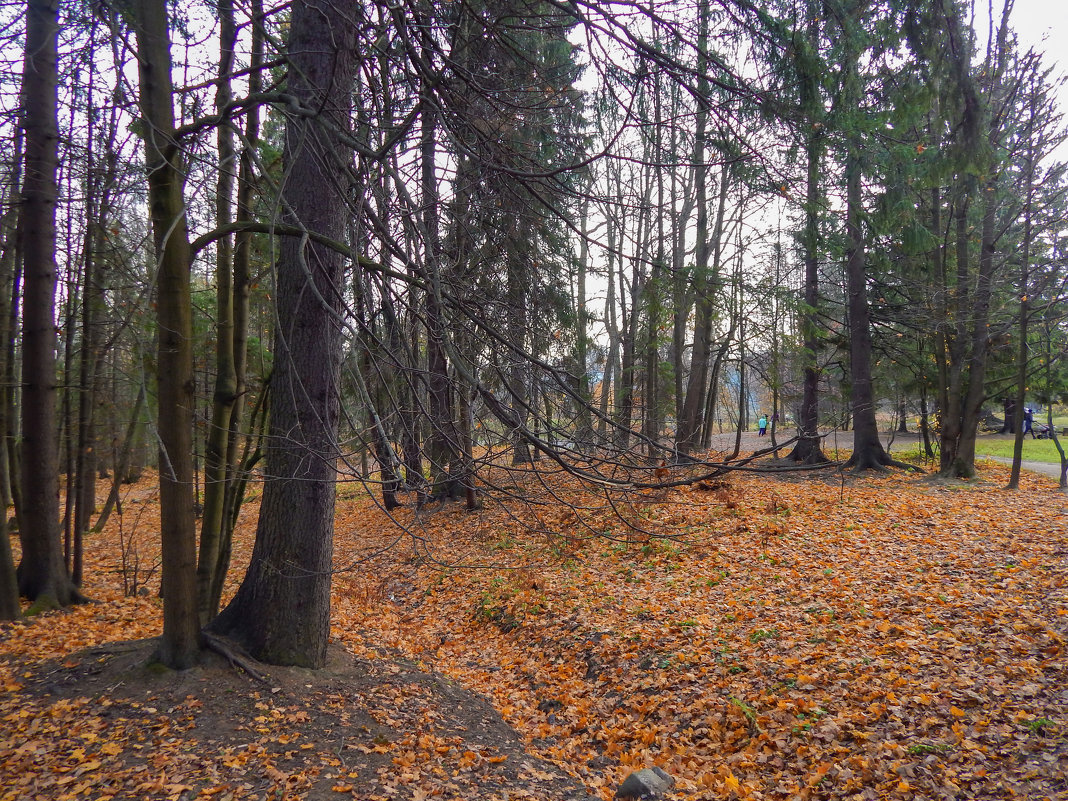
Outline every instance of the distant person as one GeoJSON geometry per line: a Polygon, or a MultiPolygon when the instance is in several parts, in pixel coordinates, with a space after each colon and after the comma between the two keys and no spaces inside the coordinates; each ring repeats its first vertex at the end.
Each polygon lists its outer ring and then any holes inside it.
{"type": "Polygon", "coordinates": [[[762,414],[758,421],[758,436],[765,436],[767,431],[768,420],[767,416],[762,414]]]}
{"type": "Polygon", "coordinates": [[[1023,433],[1030,433],[1033,439],[1035,438],[1035,434],[1033,430],[1033,411],[1030,407],[1026,407],[1024,414],[1024,426],[1023,433]]]}

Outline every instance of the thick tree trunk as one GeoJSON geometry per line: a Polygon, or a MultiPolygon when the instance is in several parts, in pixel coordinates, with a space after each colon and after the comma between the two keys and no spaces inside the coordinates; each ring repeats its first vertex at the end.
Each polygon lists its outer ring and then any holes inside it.
{"type": "Polygon", "coordinates": [[[192,313],[190,279],[190,255],[178,142],[173,140],[174,125],[169,30],[166,3],[162,0],[139,0],[137,7],[137,43],[150,210],[157,263],[158,387],[158,420],[162,555],[161,588],[164,600],[164,623],[158,658],[173,669],[187,668],[196,662],[200,650],[196,589],[196,536],[193,488],[193,432],[194,384],[192,350],[192,313]]]}
{"type": "MultiPolygon", "coordinates": [[[[338,392],[341,351],[340,313],[345,262],[337,252],[292,235],[282,240],[275,296],[277,325],[266,475],[256,540],[248,571],[234,599],[212,624],[212,629],[235,637],[260,661],[317,668],[324,666],[329,633],[339,403],[338,392]]],[[[282,190],[287,222],[339,241],[345,236],[349,191],[344,179],[348,166],[345,149],[330,133],[330,129],[348,130],[355,63],[353,19],[348,9],[330,0],[309,0],[293,3],[289,47],[289,90],[301,107],[329,120],[325,126],[314,116],[291,116],[287,121],[284,159],[286,179],[282,190]]]]}
{"type": "Polygon", "coordinates": [[[850,376],[852,383],[852,401],[854,436],[853,454],[847,464],[855,470],[881,469],[891,462],[880,441],[876,419],[871,370],[872,345],[870,316],[867,295],[864,242],[861,226],[861,167],[859,159],[859,143],[851,141],[846,163],[847,197],[847,215],[846,230],[848,245],[846,269],[850,342],[850,376]]]}
{"type": "MultiPolygon", "coordinates": [[[[1011,3],[1005,2],[995,39],[988,44],[986,59],[976,81],[974,70],[964,68],[958,89],[964,110],[959,137],[964,146],[978,149],[983,162],[973,167],[985,177],[978,186],[971,171],[961,178],[961,189],[957,212],[956,341],[952,347],[948,404],[944,409],[940,473],[945,476],[970,478],[975,475],[975,443],[982,404],[985,399],[985,382],[989,340],[988,323],[995,265],[994,252],[998,236],[999,170],[991,160],[1002,146],[1006,118],[994,109],[995,103],[1004,102],[1019,88],[1007,86],[1004,80],[1010,51],[1008,40],[1011,3]],[[967,201],[970,191],[982,200],[982,215],[978,269],[974,277],[968,273],[967,201]],[[978,145],[984,135],[986,139],[981,149],[978,145]]],[[[946,19],[958,29],[963,26],[954,12],[946,19]]],[[[971,57],[966,49],[954,55],[963,61],[971,57]]],[[[1013,79],[1022,81],[1022,71],[1013,79]]]]}
{"type": "Polygon", "coordinates": [[[65,567],[60,533],[56,404],[57,386],[55,359],[56,337],[55,304],[56,270],[55,246],[56,242],[55,217],[57,194],[58,125],[56,116],[57,78],[58,0],[29,0],[27,11],[25,58],[21,102],[25,131],[25,174],[21,215],[19,221],[25,268],[25,290],[23,302],[22,415],[22,509],[20,535],[23,556],[18,571],[19,589],[40,609],[66,606],[79,598],[65,567]]]}

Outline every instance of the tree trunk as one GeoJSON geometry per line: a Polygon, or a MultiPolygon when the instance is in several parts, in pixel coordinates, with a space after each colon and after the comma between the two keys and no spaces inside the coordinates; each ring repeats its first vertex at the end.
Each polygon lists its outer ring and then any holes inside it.
{"type": "Polygon", "coordinates": [[[141,423],[141,417],[145,399],[145,390],[143,384],[139,386],[138,393],[124,439],[116,459],[113,472],[111,489],[93,531],[100,532],[106,523],[112,511],[118,502],[120,487],[127,470],[127,466],[137,430],[141,423]]]}
{"type": "MultiPolygon", "coordinates": [[[[248,478],[240,472],[240,453],[243,441],[247,451],[261,435],[250,431],[245,438],[241,436],[246,393],[247,355],[252,238],[251,232],[245,231],[235,235],[233,261],[232,308],[234,400],[230,412],[226,455],[225,488],[218,554],[212,577],[209,602],[212,617],[217,613],[230,563],[233,532],[243,500],[248,478]]],[[[236,222],[241,223],[253,220],[253,204],[256,178],[253,167],[253,153],[260,139],[260,109],[254,105],[246,111],[244,143],[240,158],[236,204],[236,222]]],[[[261,92],[264,41],[262,0],[251,0],[252,23],[249,86],[249,95],[261,92]]]]}
{"type": "MultiPolygon", "coordinates": [[[[957,222],[956,340],[952,349],[948,402],[944,410],[940,472],[944,476],[970,478],[975,476],[974,456],[979,417],[984,399],[989,334],[988,323],[995,264],[994,255],[997,237],[1000,169],[991,159],[1002,147],[1005,119],[993,106],[1015,93],[1018,88],[1006,86],[1004,78],[1008,60],[1008,22],[1012,3],[1004,3],[996,37],[988,44],[987,57],[979,73],[980,85],[975,84],[973,69],[964,68],[958,89],[964,108],[960,136],[962,145],[978,150],[982,160],[979,164],[972,163],[966,175],[962,176],[957,222]],[[969,242],[966,215],[968,197],[972,192],[983,200],[978,269],[974,277],[968,273],[969,242]],[[977,186],[976,172],[984,176],[977,186]],[[966,367],[967,387],[963,384],[966,367]],[[979,146],[983,135],[987,139],[979,146]]],[[[947,21],[958,29],[962,26],[955,13],[947,21]]],[[[954,55],[963,61],[971,57],[966,49],[954,55]]]]}
{"type": "Polygon", "coordinates": [[[193,488],[193,433],[194,383],[192,349],[192,312],[190,282],[190,256],[178,143],[174,139],[173,101],[168,17],[165,0],[139,0],[137,7],[137,45],[150,209],[157,265],[158,385],[158,420],[162,555],[161,589],[164,601],[164,618],[158,658],[164,664],[179,670],[195,664],[199,653],[199,628],[196,587],[196,537],[193,488]]]}
{"type": "MultiPolygon", "coordinates": [[[[1020,298],[1019,321],[1019,348],[1017,358],[1017,383],[1013,407],[1024,409],[1028,371],[1029,349],[1028,336],[1030,309],[1030,264],[1033,233],[1033,222],[1032,205],[1034,193],[1035,165],[1035,125],[1037,113],[1033,82],[1029,96],[1030,113],[1027,125],[1028,143],[1026,152],[1024,222],[1024,234],[1021,258],[1020,284],[1017,292],[1020,298]]],[[[1015,433],[1013,459],[1008,489],[1018,489],[1022,458],[1023,432],[1022,427],[1015,433]]],[[[1052,420],[1050,426],[1052,434],[1052,420]]]]}
{"type": "MultiPolygon", "coordinates": [[[[943,317],[945,329],[936,343],[936,357],[939,361],[940,395],[938,410],[941,414],[940,447],[940,474],[949,477],[974,477],[974,467],[958,460],[963,387],[963,370],[966,342],[966,287],[969,280],[969,243],[967,220],[969,194],[966,185],[971,179],[964,178],[960,186],[954,211],[956,277],[957,289],[953,294],[952,311],[954,322],[951,330],[948,317],[943,317]]],[[[944,280],[943,285],[949,295],[948,282],[944,280]]],[[[951,308],[947,302],[944,312],[948,314],[951,308]]]]}
{"type": "Polygon", "coordinates": [[[680,420],[679,447],[687,454],[699,443],[704,426],[707,394],[711,391],[709,373],[713,343],[714,295],[717,287],[722,249],[722,238],[730,167],[725,163],[721,169],[717,214],[712,235],[711,250],[706,240],[707,226],[703,186],[704,178],[699,176],[695,277],[697,289],[696,312],[690,374],[687,383],[682,416],[680,420]]]}
{"type": "Polygon", "coordinates": [[[920,398],[920,429],[922,437],[924,449],[924,453],[927,458],[933,458],[934,454],[930,435],[929,416],[927,396],[926,388],[924,388],[920,398]]]}
{"type": "MultiPolygon", "coordinates": [[[[103,463],[100,454],[101,405],[104,392],[104,368],[107,350],[103,335],[104,316],[107,310],[104,275],[107,266],[105,230],[112,208],[118,165],[115,143],[117,116],[111,113],[100,136],[105,153],[97,155],[95,151],[93,118],[98,115],[91,90],[96,71],[91,68],[90,74],[88,151],[87,160],[85,248],[82,295],[82,344],[80,357],[77,426],[76,490],[73,523],[72,579],[77,587],[82,585],[84,535],[89,531],[96,508],[96,480],[103,463]]],[[[96,36],[95,22],[91,38],[96,36]]]]}
{"type": "Polygon", "coordinates": [[[426,294],[428,410],[431,428],[428,456],[431,474],[431,497],[439,498],[453,497],[456,487],[449,470],[456,458],[458,444],[453,422],[453,401],[445,341],[446,335],[444,313],[440,300],[441,267],[438,216],[441,212],[437,189],[436,156],[435,138],[437,130],[436,115],[432,105],[428,103],[423,112],[421,138],[424,244],[424,266],[431,288],[426,294]]]}
{"type": "Polygon", "coordinates": [[[609,414],[615,410],[610,404],[618,394],[619,375],[618,366],[620,351],[620,331],[616,316],[617,312],[615,272],[616,244],[615,233],[617,229],[610,218],[606,224],[607,229],[608,249],[606,271],[607,285],[604,320],[608,344],[603,374],[600,387],[600,400],[598,430],[599,439],[604,443],[608,438],[608,426],[609,414]]]}
{"type": "Polygon", "coordinates": [[[58,0],[29,0],[27,7],[26,47],[21,102],[25,131],[25,174],[21,215],[19,221],[25,268],[25,290],[23,302],[22,411],[22,515],[20,533],[23,557],[17,572],[20,592],[34,601],[34,609],[63,607],[79,598],[64,564],[59,517],[59,475],[56,415],[57,384],[55,358],[56,338],[55,305],[56,271],[55,247],[56,243],[55,216],[58,191],[56,177],[58,155],[57,82],[58,0]]]}
{"type": "Polygon", "coordinates": [[[589,316],[586,309],[587,299],[587,276],[589,268],[589,253],[588,230],[589,200],[583,203],[580,222],[580,249],[577,260],[576,291],[575,370],[577,402],[577,425],[575,435],[577,445],[585,451],[593,440],[593,426],[591,410],[591,395],[588,366],[588,356],[590,340],[588,333],[589,316]]]}
{"type": "MultiPolygon", "coordinates": [[[[788,458],[796,462],[807,464],[819,464],[829,461],[822,451],[818,417],[820,372],[819,363],[820,335],[818,254],[819,250],[820,175],[823,147],[822,101],[819,96],[816,79],[806,58],[797,61],[802,89],[802,104],[811,120],[806,133],[805,151],[807,174],[805,206],[805,225],[802,237],[804,272],[804,306],[801,316],[803,380],[803,395],[798,417],[798,440],[788,458]]],[[[817,15],[813,13],[809,23],[807,47],[817,54],[819,45],[819,26],[817,15]]]]}
{"type": "Polygon", "coordinates": [[[1003,412],[1003,424],[998,433],[1003,434],[1015,433],[1017,424],[1017,417],[1016,412],[1017,408],[1023,408],[1023,400],[1017,401],[1016,397],[1008,395],[1002,398],[1003,412]]]}
{"type": "MultiPolygon", "coordinates": [[[[526,283],[530,278],[522,268],[518,259],[509,259],[507,270],[507,299],[509,311],[508,332],[509,340],[515,348],[525,351],[528,327],[528,293],[526,283]]],[[[522,358],[515,353],[507,353],[508,365],[504,371],[507,382],[509,401],[513,417],[525,430],[533,398],[529,396],[528,383],[529,369],[522,358]]],[[[529,465],[534,460],[526,438],[522,431],[514,431],[512,435],[512,465],[529,465]]],[[[514,231],[513,237],[518,238],[514,231]]]]}
{"type": "MultiPolygon", "coordinates": [[[[742,434],[746,426],[748,401],[745,364],[746,320],[742,316],[739,328],[738,397],[737,402],[737,422],[733,451],[726,457],[725,461],[730,461],[738,457],[740,453],[742,434]]],[[[738,302],[740,307],[742,300],[739,292],[738,302]]]]}
{"type": "MultiPolygon", "coordinates": [[[[337,252],[301,237],[288,236],[281,243],[275,299],[277,325],[266,474],[255,546],[247,573],[234,599],[212,624],[212,629],[236,638],[260,661],[317,668],[324,666],[329,633],[336,475],[341,333],[337,318],[341,308],[345,261],[337,252]]],[[[282,189],[286,221],[339,242],[345,235],[349,195],[344,179],[350,164],[345,149],[328,131],[349,129],[355,55],[353,18],[348,9],[330,0],[298,0],[291,8],[289,91],[301,107],[329,120],[324,126],[313,116],[292,116],[287,120],[284,158],[286,179],[282,189]]]]}
{"type": "Polygon", "coordinates": [[[631,426],[633,417],[636,350],[641,299],[644,293],[639,265],[640,259],[634,258],[630,294],[631,299],[629,312],[625,304],[622,291],[624,280],[621,266],[619,275],[620,287],[620,317],[622,325],[621,342],[622,353],[616,391],[616,421],[617,425],[616,438],[618,447],[624,451],[629,450],[632,433],[631,426]]]}
{"type": "Polygon", "coordinates": [[[979,266],[975,284],[972,312],[971,352],[968,364],[968,386],[962,409],[962,421],[957,454],[959,463],[974,476],[975,445],[982,406],[986,399],[986,367],[989,351],[989,313],[994,269],[995,231],[998,204],[996,178],[990,180],[984,193],[984,207],[981,235],[979,266]]]}
{"type": "MultiPolygon", "coordinates": [[[[18,452],[15,443],[16,420],[14,398],[16,391],[14,373],[14,350],[16,323],[13,313],[18,312],[16,275],[21,257],[21,250],[18,240],[18,217],[23,155],[22,144],[22,128],[16,127],[12,157],[10,181],[6,189],[8,193],[3,214],[0,218],[0,495],[0,503],[5,510],[13,504],[20,473],[11,469],[18,460],[10,458],[18,452]]],[[[6,526],[6,515],[3,521],[6,526]]]]}
{"type": "Polygon", "coordinates": [[[0,222],[0,375],[4,380],[0,390],[0,485],[4,515],[0,519],[0,621],[15,620],[21,616],[17,576],[10,541],[6,511],[12,500],[12,488],[19,478],[11,473],[8,449],[11,445],[14,420],[9,413],[9,398],[15,391],[9,380],[9,343],[13,342],[11,312],[16,305],[13,295],[17,245],[17,198],[21,190],[22,133],[20,128],[16,133],[10,182],[8,189],[10,200],[0,222]]]}
{"type": "MultiPolygon", "coordinates": [[[[846,233],[848,244],[846,269],[850,342],[850,376],[852,383],[852,401],[854,436],[853,453],[846,465],[856,470],[881,469],[891,462],[881,443],[876,421],[871,369],[872,345],[870,315],[867,296],[864,241],[861,225],[862,200],[861,183],[860,143],[854,139],[850,142],[846,160],[847,204],[846,233]]],[[[857,69],[854,61],[852,69],[857,69]]]]}
{"type": "MultiPolygon", "coordinates": [[[[201,625],[208,623],[217,613],[218,607],[212,592],[224,533],[225,507],[232,411],[237,398],[237,379],[234,354],[233,242],[231,236],[222,236],[216,242],[216,347],[215,360],[216,374],[212,405],[212,417],[205,444],[204,498],[197,568],[198,609],[201,625]]],[[[233,137],[229,119],[224,117],[217,130],[218,176],[215,201],[217,226],[225,226],[231,222],[235,161],[233,137]]],[[[236,33],[233,0],[218,0],[220,54],[216,95],[216,107],[220,114],[226,115],[226,107],[233,97],[229,74],[233,68],[236,33]]]]}

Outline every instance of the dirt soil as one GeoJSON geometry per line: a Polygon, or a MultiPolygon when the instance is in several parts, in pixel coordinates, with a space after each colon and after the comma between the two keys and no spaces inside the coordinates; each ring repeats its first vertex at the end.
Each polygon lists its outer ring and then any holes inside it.
{"type": "Polygon", "coordinates": [[[438,798],[583,799],[586,793],[559,768],[527,754],[518,736],[482,697],[463,690],[442,676],[416,669],[403,661],[366,661],[332,645],[325,670],[270,667],[267,684],[259,683],[218,655],[209,653],[198,668],[176,673],[150,661],[155,641],[143,640],[90,648],[60,661],[49,661],[18,669],[19,705],[0,709],[5,731],[0,737],[2,799],[114,798],[219,799],[424,799],[432,793],[438,798]],[[36,730],[19,731],[18,720],[38,717],[36,730]]]}

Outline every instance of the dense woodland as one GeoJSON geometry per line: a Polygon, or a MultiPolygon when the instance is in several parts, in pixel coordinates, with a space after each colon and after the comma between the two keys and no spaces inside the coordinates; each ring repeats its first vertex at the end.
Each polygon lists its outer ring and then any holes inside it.
{"type": "Polygon", "coordinates": [[[989,4],[965,0],[681,0],[624,3],[506,0],[215,2],[35,0],[4,5],[0,289],[0,484],[22,544],[18,567],[2,537],[0,613],[18,617],[20,593],[40,609],[80,602],[84,538],[112,512],[122,484],[148,465],[159,469],[162,512],[164,627],[159,660],[178,668],[193,663],[204,643],[227,636],[264,662],[320,666],[326,654],[336,481],[366,481],[387,513],[401,504],[523,504],[519,480],[539,471],[563,472],[608,494],[706,478],[738,457],[741,432],[764,412],[783,463],[807,469],[827,461],[820,436],[830,427],[850,430],[854,470],[892,467],[877,425],[915,419],[944,476],[973,476],[976,432],[991,409],[1014,431],[1024,405],[1060,401],[1066,387],[1066,183],[1057,67],[1016,41],[1010,0],[989,4]],[[220,610],[236,516],[250,482],[262,483],[261,515],[251,564],[236,595],[220,610]],[[712,435],[737,430],[734,453],[708,452],[712,435]],[[102,509],[93,495],[98,474],[116,488],[102,509]]]}

